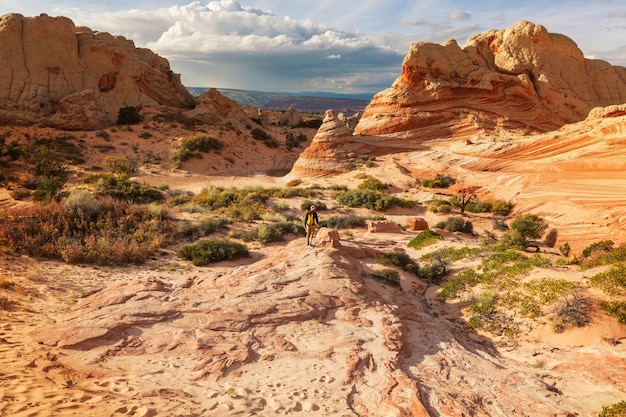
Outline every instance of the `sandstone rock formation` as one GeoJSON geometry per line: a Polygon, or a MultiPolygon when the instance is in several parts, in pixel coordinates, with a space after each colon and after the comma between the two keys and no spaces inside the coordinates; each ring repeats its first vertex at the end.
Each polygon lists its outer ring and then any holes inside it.
{"type": "Polygon", "coordinates": [[[295,127],[302,123],[302,116],[295,108],[290,107],[286,113],[280,118],[279,123],[284,126],[291,127],[295,127]]]}
{"type": "Polygon", "coordinates": [[[626,68],[613,66],[604,61],[586,59],[573,41],[562,35],[549,33],[543,26],[521,21],[504,30],[492,30],[473,36],[461,49],[454,40],[441,45],[420,42],[412,45],[402,65],[402,73],[390,88],[377,94],[365,111],[354,133],[364,135],[378,135],[411,136],[412,141],[431,138],[448,138],[469,132],[492,130],[496,127],[530,129],[544,132],[558,128],[565,124],[583,120],[592,108],[626,102],[626,68]]]}
{"type": "Polygon", "coordinates": [[[196,103],[196,107],[185,112],[186,116],[194,118],[208,124],[215,124],[219,122],[232,122],[237,121],[242,122],[250,120],[238,103],[224,96],[216,88],[212,88],[198,96],[196,103]]]}
{"type": "Polygon", "coordinates": [[[413,218],[411,217],[406,219],[406,225],[408,230],[413,231],[418,231],[427,230],[429,227],[428,223],[425,219],[421,218],[413,218]]]}
{"type": "Polygon", "coordinates": [[[168,106],[183,109],[194,108],[194,98],[183,86],[178,75],[173,73],[167,60],[146,49],[136,48],[131,40],[81,27],[75,27],[72,21],[64,17],[50,17],[44,14],[37,17],[25,17],[19,14],[8,14],[0,17],[0,59],[4,66],[0,76],[0,124],[40,124],[69,129],[92,129],[114,123],[120,108],[130,106],[168,106]]]}

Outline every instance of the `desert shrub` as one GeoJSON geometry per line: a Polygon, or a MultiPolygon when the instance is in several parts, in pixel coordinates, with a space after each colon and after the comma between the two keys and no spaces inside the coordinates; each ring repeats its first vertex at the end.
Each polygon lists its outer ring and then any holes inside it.
{"type": "Polygon", "coordinates": [[[406,271],[410,272],[419,277],[420,265],[406,253],[399,251],[395,251],[393,252],[383,253],[376,258],[376,261],[381,264],[387,266],[394,265],[399,267],[406,271]]]}
{"type": "Polygon", "coordinates": [[[8,136],[9,138],[9,133],[0,134],[0,163],[4,164],[9,161],[14,161],[20,158],[21,153],[20,146],[17,141],[7,142],[8,136]]]}
{"type": "Polygon", "coordinates": [[[140,107],[128,106],[130,107],[123,107],[119,109],[118,116],[116,123],[118,125],[129,125],[138,124],[141,120],[139,115],[140,107]]]}
{"type": "Polygon", "coordinates": [[[376,280],[396,287],[400,287],[400,276],[399,272],[393,269],[385,268],[384,269],[372,271],[371,277],[376,280]]]}
{"type": "Polygon", "coordinates": [[[444,239],[444,237],[440,235],[429,229],[428,229],[421,232],[406,245],[414,249],[419,249],[433,244],[440,240],[444,239]]]}
{"type": "Polygon", "coordinates": [[[461,292],[470,287],[477,285],[480,281],[480,275],[474,269],[470,268],[470,269],[465,270],[449,279],[445,285],[437,292],[436,297],[439,301],[443,301],[457,297],[461,292]]]}
{"type": "Polygon", "coordinates": [[[388,185],[375,178],[368,178],[360,184],[358,185],[357,189],[360,190],[370,190],[383,192],[387,190],[389,187],[388,185]]]}
{"type": "Polygon", "coordinates": [[[626,302],[622,301],[607,301],[603,300],[599,302],[599,307],[603,310],[608,314],[616,317],[619,323],[626,324],[626,302]]]}
{"type": "Polygon", "coordinates": [[[162,201],[163,195],[158,189],[136,181],[132,181],[124,175],[118,175],[110,173],[96,173],[87,176],[82,180],[86,184],[92,185],[97,194],[110,196],[120,200],[127,201],[133,203],[148,203],[156,201],[162,201]]]}
{"type": "Polygon", "coordinates": [[[154,136],[149,132],[145,131],[140,134],[139,135],[140,138],[144,139],[148,139],[154,136]]]}
{"type": "Polygon", "coordinates": [[[618,295],[623,294],[626,289],[626,265],[622,264],[614,264],[607,271],[593,275],[590,279],[590,285],[600,288],[606,293],[610,295],[618,295]]]}
{"type": "Polygon", "coordinates": [[[324,226],[333,228],[338,229],[348,229],[358,227],[362,227],[366,226],[367,218],[362,216],[352,215],[346,216],[331,216],[330,218],[320,221],[324,226]]]}
{"type": "Polygon", "coordinates": [[[267,141],[272,139],[271,135],[261,128],[256,127],[250,130],[253,139],[261,141],[267,141]]]}
{"type": "Polygon", "coordinates": [[[11,210],[10,216],[17,220],[0,223],[0,241],[32,256],[61,259],[69,263],[91,263],[109,265],[144,262],[147,257],[163,245],[171,241],[174,229],[171,221],[166,213],[155,214],[147,208],[105,197],[98,200],[99,210],[94,214],[93,210],[76,210],[77,205],[55,203],[11,210]]]}
{"type": "Polygon", "coordinates": [[[304,231],[302,227],[292,222],[278,222],[280,223],[263,224],[242,235],[242,240],[247,242],[252,241],[258,241],[265,244],[283,240],[283,235],[288,234],[300,234],[304,231]]]}
{"type": "Polygon", "coordinates": [[[446,200],[436,199],[437,200],[432,200],[428,202],[428,210],[435,213],[450,213],[452,209],[452,206],[450,202],[446,200]]]}
{"type": "Polygon", "coordinates": [[[249,251],[245,245],[226,239],[207,239],[191,245],[186,245],[178,251],[178,256],[186,260],[191,260],[195,266],[204,266],[213,263],[229,260],[233,260],[249,256],[249,251]]]}
{"type": "Polygon", "coordinates": [[[517,216],[512,222],[510,228],[503,236],[500,243],[505,248],[516,248],[522,250],[526,248],[529,244],[529,239],[539,239],[547,227],[547,223],[542,219],[536,215],[530,214],[523,214],[517,216]]]}
{"type": "Polygon", "coordinates": [[[98,215],[100,208],[100,204],[95,196],[91,193],[87,191],[77,191],[72,193],[62,201],[63,208],[75,217],[91,218],[98,215]]]}
{"type": "Polygon", "coordinates": [[[470,221],[458,216],[453,216],[455,217],[450,217],[445,220],[438,223],[435,227],[448,231],[453,232],[473,233],[473,225],[470,221]]]}
{"type": "Polygon", "coordinates": [[[182,238],[193,241],[211,234],[226,227],[228,223],[227,219],[217,218],[211,218],[209,219],[204,219],[198,222],[182,221],[178,223],[178,229],[176,233],[176,238],[182,238]]]}
{"type": "Polygon", "coordinates": [[[35,189],[33,196],[34,200],[48,201],[54,198],[58,200],[62,196],[61,191],[68,177],[68,171],[65,159],[59,152],[45,145],[30,144],[22,147],[22,153],[24,161],[30,169],[34,177],[33,182],[35,189]]]}
{"type": "Polygon", "coordinates": [[[565,242],[564,244],[559,247],[559,252],[563,255],[568,257],[571,250],[571,248],[568,242],[565,242]]]}
{"type": "Polygon", "coordinates": [[[444,277],[448,274],[448,267],[451,262],[451,258],[447,254],[445,250],[438,250],[431,253],[429,258],[429,262],[423,265],[419,272],[419,277],[427,281],[434,283],[440,283],[444,277]]]}
{"type": "Polygon", "coordinates": [[[607,406],[603,406],[601,411],[597,417],[622,417],[626,416],[626,401],[620,401],[620,402],[607,406]]]}
{"type": "Polygon", "coordinates": [[[297,127],[299,127],[317,129],[322,125],[323,121],[322,119],[312,119],[310,120],[304,120],[299,123],[297,127]]]}
{"type": "Polygon", "coordinates": [[[108,132],[104,131],[97,131],[95,135],[100,138],[105,139],[103,140],[107,141],[110,139],[110,135],[108,132]]]}
{"type": "Polygon", "coordinates": [[[336,198],[340,204],[350,207],[361,207],[379,211],[385,211],[389,208],[397,206],[402,207],[414,207],[415,202],[398,198],[379,191],[367,190],[356,190],[354,191],[345,191],[338,194],[336,198]]]}
{"type": "Polygon", "coordinates": [[[612,251],[614,243],[612,240],[604,240],[592,243],[584,249],[583,248],[582,255],[583,257],[587,257],[591,256],[595,252],[602,251],[608,253],[612,251]]]}
{"type": "Polygon", "coordinates": [[[307,137],[306,134],[301,133],[297,135],[291,132],[286,133],[285,141],[285,145],[287,150],[291,150],[295,147],[299,147],[301,143],[307,141],[307,137]]]}
{"type": "Polygon", "coordinates": [[[562,326],[568,324],[577,327],[584,327],[588,325],[591,320],[590,317],[590,313],[592,305],[590,300],[588,298],[582,297],[576,294],[571,294],[571,295],[564,297],[555,310],[555,312],[562,326]]]}
{"type": "Polygon", "coordinates": [[[212,150],[219,151],[225,146],[221,141],[215,138],[201,134],[193,136],[184,138],[179,145],[177,151],[172,158],[172,162],[178,167],[184,162],[192,158],[202,158],[202,154],[212,150]]]}
{"type": "Polygon", "coordinates": [[[327,210],[327,206],[323,202],[319,201],[315,201],[307,199],[306,199],[301,203],[300,208],[301,210],[306,211],[310,209],[311,205],[315,205],[318,212],[321,211],[327,210]]]}
{"type": "Polygon", "coordinates": [[[496,215],[503,216],[508,216],[512,211],[514,206],[511,201],[496,200],[491,202],[491,212],[496,215]]]}
{"type": "Polygon", "coordinates": [[[476,329],[481,329],[493,334],[502,335],[508,337],[512,337],[519,333],[519,329],[512,320],[511,318],[497,308],[498,296],[495,292],[487,291],[481,294],[473,303],[471,307],[472,314],[468,321],[468,327],[476,329]]]}
{"type": "Polygon", "coordinates": [[[121,156],[108,156],[103,159],[102,166],[109,172],[114,174],[121,175],[129,177],[135,172],[135,168],[132,162],[125,157],[121,156]]]}
{"type": "Polygon", "coordinates": [[[451,177],[447,175],[438,174],[432,179],[426,179],[421,181],[421,185],[425,187],[432,188],[447,188],[451,185],[455,184],[456,180],[451,177]]]}

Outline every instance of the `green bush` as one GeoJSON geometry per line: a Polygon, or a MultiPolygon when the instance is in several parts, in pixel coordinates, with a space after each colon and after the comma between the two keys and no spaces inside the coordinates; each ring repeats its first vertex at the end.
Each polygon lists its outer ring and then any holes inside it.
{"type": "Polygon", "coordinates": [[[458,216],[448,218],[444,221],[437,223],[436,228],[443,229],[450,232],[454,232],[473,233],[473,225],[470,221],[458,216]]]}
{"type": "Polygon", "coordinates": [[[608,252],[612,252],[614,243],[612,240],[602,240],[604,241],[595,242],[591,244],[582,251],[582,256],[587,257],[591,256],[595,252],[599,251],[608,252]]]}
{"type": "Polygon", "coordinates": [[[428,210],[435,213],[450,213],[452,209],[452,206],[450,202],[446,200],[442,200],[438,199],[436,200],[432,200],[428,202],[428,210]]]}
{"type": "Polygon", "coordinates": [[[419,264],[406,253],[399,251],[393,251],[395,252],[383,253],[377,257],[376,261],[381,264],[387,266],[394,265],[399,267],[406,271],[410,272],[417,276],[419,276],[420,269],[419,264]]]}
{"type": "Polygon", "coordinates": [[[440,235],[429,229],[428,229],[421,232],[406,245],[414,249],[419,249],[433,244],[440,240],[444,239],[444,237],[440,235]]]}
{"type": "Polygon", "coordinates": [[[333,216],[325,220],[322,220],[320,223],[327,227],[338,229],[348,229],[358,227],[362,227],[366,226],[367,218],[361,216],[353,215],[346,216],[333,216]]]}
{"type": "Polygon", "coordinates": [[[522,250],[529,246],[529,239],[539,239],[548,226],[546,222],[536,215],[530,214],[523,214],[516,217],[511,224],[510,229],[503,236],[500,242],[501,246],[505,248],[514,248],[522,250]]]}
{"type": "Polygon", "coordinates": [[[233,260],[249,256],[249,251],[245,245],[226,239],[207,239],[194,244],[185,246],[178,251],[178,256],[186,260],[191,260],[195,266],[204,266],[213,263],[229,260],[233,260]]]}
{"type": "Polygon", "coordinates": [[[135,172],[135,168],[132,162],[125,157],[121,156],[108,156],[103,159],[102,165],[110,173],[124,176],[129,177],[135,172]]]}
{"type": "Polygon", "coordinates": [[[455,184],[456,180],[451,177],[447,175],[437,174],[434,179],[426,179],[421,181],[421,185],[425,187],[432,188],[447,188],[451,185],[455,184]]]}
{"type": "Polygon", "coordinates": [[[626,401],[620,401],[620,402],[607,406],[603,406],[601,411],[597,417],[626,417],[626,401]]]}
{"type": "Polygon", "coordinates": [[[241,239],[247,242],[252,241],[258,241],[266,244],[269,243],[283,240],[283,235],[288,234],[302,234],[303,230],[302,226],[291,222],[278,222],[280,223],[262,224],[260,225],[249,232],[243,234],[241,239]]]}
{"type": "Polygon", "coordinates": [[[350,207],[361,207],[379,211],[385,211],[390,208],[395,206],[404,207],[412,207],[415,205],[415,201],[406,200],[395,197],[379,191],[367,190],[357,190],[353,191],[348,191],[340,192],[337,196],[337,201],[341,204],[350,207]]]}
{"type": "Polygon", "coordinates": [[[226,227],[228,223],[227,219],[217,218],[211,218],[209,219],[205,219],[198,222],[182,221],[178,223],[178,230],[176,234],[177,238],[184,238],[193,241],[211,234],[226,227]]]}
{"type": "Polygon", "coordinates": [[[110,196],[120,200],[127,201],[133,203],[148,203],[163,200],[163,194],[158,189],[136,181],[132,181],[125,175],[118,175],[110,173],[97,173],[86,176],[83,180],[84,184],[89,184],[93,186],[97,194],[110,196]]]}
{"type": "Polygon", "coordinates": [[[372,272],[372,278],[376,280],[396,287],[400,287],[400,275],[398,271],[391,269],[386,268],[381,270],[376,270],[372,272]]]}
{"type": "Polygon", "coordinates": [[[605,300],[599,302],[599,307],[607,313],[617,318],[619,323],[626,324],[626,302],[622,301],[603,301],[605,300]]]}
{"type": "Polygon", "coordinates": [[[612,266],[604,272],[593,275],[590,279],[590,285],[600,288],[606,293],[610,295],[622,295],[626,290],[626,265],[622,264],[617,264],[612,266]]]}
{"type": "Polygon", "coordinates": [[[389,187],[388,185],[383,183],[379,180],[375,178],[368,178],[360,184],[358,185],[357,189],[360,190],[370,190],[383,192],[387,190],[389,187]]]}
{"type": "Polygon", "coordinates": [[[193,136],[184,138],[179,145],[176,153],[172,158],[172,160],[178,168],[184,162],[192,158],[202,158],[202,154],[214,150],[219,151],[225,146],[222,142],[215,138],[200,134],[193,136]]]}

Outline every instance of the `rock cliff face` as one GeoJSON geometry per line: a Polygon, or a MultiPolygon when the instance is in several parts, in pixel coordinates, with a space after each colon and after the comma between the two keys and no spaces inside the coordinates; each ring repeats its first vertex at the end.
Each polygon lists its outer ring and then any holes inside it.
{"type": "Polygon", "coordinates": [[[362,135],[412,135],[411,139],[445,138],[460,134],[469,134],[496,128],[527,128],[544,132],[584,119],[592,108],[626,102],[626,68],[613,66],[603,61],[586,59],[573,41],[565,36],[549,33],[543,26],[521,21],[505,30],[492,30],[473,36],[461,49],[454,40],[441,45],[420,42],[413,44],[402,65],[402,73],[390,88],[377,94],[366,109],[354,133],[362,135]]]}
{"type": "Polygon", "coordinates": [[[173,73],[167,60],[146,49],[136,48],[132,41],[106,33],[96,32],[84,27],[76,27],[72,21],[64,17],[50,17],[44,14],[37,17],[25,17],[19,14],[8,14],[0,17],[0,61],[3,67],[0,77],[0,124],[24,125],[36,123],[67,129],[94,129],[114,123],[120,107],[133,106],[167,106],[185,109],[194,108],[194,98],[183,86],[178,75],[173,73]]]}

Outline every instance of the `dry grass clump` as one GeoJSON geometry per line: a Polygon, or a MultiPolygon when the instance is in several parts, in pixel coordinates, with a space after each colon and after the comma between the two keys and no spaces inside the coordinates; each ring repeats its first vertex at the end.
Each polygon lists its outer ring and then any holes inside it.
{"type": "Polygon", "coordinates": [[[91,263],[109,265],[144,262],[152,253],[171,240],[174,230],[174,224],[164,212],[152,212],[149,207],[132,204],[107,197],[92,199],[80,197],[85,200],[81,203],[69,199],[67,204],[53,202],[49,204],[9,210],[5,221],[0,224],[0,242],[9,245],[16,250],[24,252],[31,256],[61,259],[69,263],[91,263]]]}

